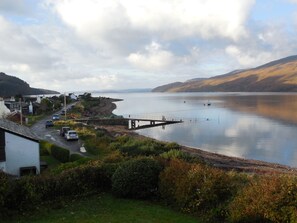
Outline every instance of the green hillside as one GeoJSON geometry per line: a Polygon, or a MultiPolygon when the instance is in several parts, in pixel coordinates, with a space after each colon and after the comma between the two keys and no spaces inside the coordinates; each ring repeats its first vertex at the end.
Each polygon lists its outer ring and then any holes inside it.
{"type": "Polygon", "coordinates": [[[29,84],[22,80],[16,77],[7,75],[7,74],[1,72],[0,75],[0,95],[1,97],[5,97],[14,96],[18,94],[25,95],[44,94],[58,94],[59,92],[54,91],[50,90],[34,88],[31,88],[29,84]]]}

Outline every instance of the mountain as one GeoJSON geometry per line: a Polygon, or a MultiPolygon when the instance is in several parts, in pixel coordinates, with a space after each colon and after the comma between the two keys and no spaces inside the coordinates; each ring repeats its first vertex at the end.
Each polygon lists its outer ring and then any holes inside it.
{"type": "Polygon", "coordinates": [[[172,83],[164,85],[157,87],[152,90],[154,92],[165,92],[170,90],[170,89],[179,87],[183,85],[183,83],[181,82],[175,82],[173,83],[172,83]]]}
{"type": "Polygon", "coordinates": [[[59,92],[54,91],[50,90],[34,88],[31,88],[29,84],[22,80],[16,77],[7,75],[7,74],[0,72],[0,95],[1,97],[5,97],[14,96],[18,94],[25,95],[45,94],[59,94],[59,92]]]}
{"type": "MultiPolygon", "coordinates": [[[[134,88],[132,89],[115,89],[101,90],[97,90],[89,91],[87,92],[94,93],[141,93],[150,92],[153,90],[150,88],[134,88]]],[[[81,93],[80,91],[79,93],[81,93]]]]}
{"type": "MultiPolygon", "coordinates": [[[[221,75],[209,78],[204,80],[199,80],[187,81],[178,85],[174,85],[171,87],[164,88],[161,86],[152,90],[155,92],[161,92],[165,91],[172,92],[243,92],[297,92],[297,55],[274,61],[268,63],[255,68],[242,70],[237,70],[221,75]]],[[[164,86],[171,86],[169,84],[164,86]]]]}

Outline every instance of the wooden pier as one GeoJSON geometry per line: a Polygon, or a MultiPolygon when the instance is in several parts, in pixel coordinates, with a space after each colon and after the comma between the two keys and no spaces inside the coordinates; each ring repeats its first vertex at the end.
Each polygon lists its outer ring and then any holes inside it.
{"type": "Polygon", "coordinates": [[[184,121],[180,120],[174,120],[156,119],[149,119],[133,118],[129,118],[128,121],[129,121],[129,125],[128,129],[134,130],[148,128],[154,127],[167,125],[172,124],[181,123],[184,121]],[[140,123],[142,123],[144,122],[145,124],[140,125],[140,123]]]}
{"type": "Polygon", "coordinates": [[[103,118],[102,119],[98,118],[87,118],[83,119],[76,119],[75,121],[93,125],[119,125],[124,126],[128,129],[130,130],[134,130],[148,128],[160,126],[163,126],[171,124],[181,123],[184,121],[180,120],[167,120],[163,118],[164,119],[152,119],[132,118],[111,118],[107,119],[103,118]]]}

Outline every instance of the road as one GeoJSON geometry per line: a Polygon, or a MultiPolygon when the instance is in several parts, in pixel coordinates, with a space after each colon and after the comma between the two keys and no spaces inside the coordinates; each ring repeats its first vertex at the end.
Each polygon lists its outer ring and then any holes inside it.
{"type": "MultiPolygon", "coordinates": [[[[53,116],[48,116],[43,119],[39,121],[32,126],[31,125],[31,130],[38,136],[40,140],[44,140],[64,148],[69,149],[71,154],[74,153],[78,153],[82,155],[86,155],[86,153],[84,153],[80,152],[80,148],[81,148],[83,144],[81,140],[75,141],[67,141],[64,137],[60,136],[60,132],[59,130],[52,127],[45,128],[45,124],[46,120],[51,120],[53,116]]],[[[61,111],[55,113],[55,114],[59,114],[62,112],[61,111]]]]}

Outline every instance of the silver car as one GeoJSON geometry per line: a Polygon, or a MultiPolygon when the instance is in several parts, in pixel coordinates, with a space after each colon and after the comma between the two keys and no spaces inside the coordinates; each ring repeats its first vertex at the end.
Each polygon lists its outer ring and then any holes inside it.
{"type": "Polygon", "coordinates": [[[72,140],[78,140],[79,138],[77,132],[73,130],[70,130],[65,133],[65,138],[67,141],[72,140]]]}

